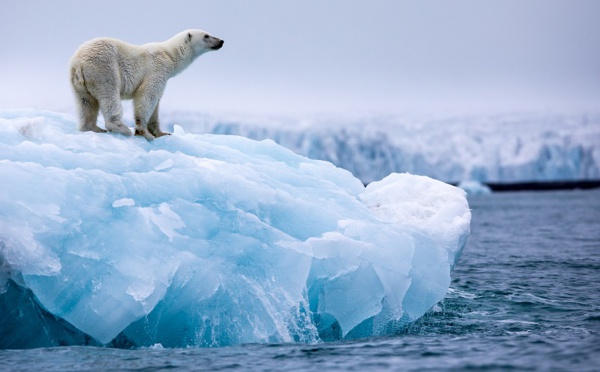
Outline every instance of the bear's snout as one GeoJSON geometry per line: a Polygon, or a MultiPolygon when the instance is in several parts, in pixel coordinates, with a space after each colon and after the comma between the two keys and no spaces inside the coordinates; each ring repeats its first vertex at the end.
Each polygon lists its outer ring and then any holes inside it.
{"type": "Polygon", "coordinates": [[[224,42],[224,41],[220,39],[216,39],[219,41],[216,42],[212,48],[212,49],[217,50],[218,50],[223,46],[224,42]]]}

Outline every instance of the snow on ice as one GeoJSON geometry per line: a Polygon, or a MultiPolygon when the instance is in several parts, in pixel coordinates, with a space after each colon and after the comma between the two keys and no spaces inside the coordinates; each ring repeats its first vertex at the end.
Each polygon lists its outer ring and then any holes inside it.
{"type": "Polygon", "coordinates": [[[305,158],[268,140],[258,141],[231,135],[190,134],[175,126],[174,135],[147,142],[144,138],[78,132],[73,117],[49,112],[25,110],[0,112],[0,348],[84,344],[124,346],[217,346],[258,342],[309,342],[387,334],[418,318],[444,297],[450,283],[450,272],[468,238],[471,215],[464,190],[424,177],[396,173],[366,186],[349,172],[327,162],[305,158]]]}

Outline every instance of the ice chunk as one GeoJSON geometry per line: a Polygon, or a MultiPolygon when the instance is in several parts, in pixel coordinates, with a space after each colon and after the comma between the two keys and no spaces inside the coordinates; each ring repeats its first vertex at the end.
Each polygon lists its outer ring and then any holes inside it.
{"type": "Polygon", "coordinates": [[[471,215],[464,191],[443,182],[432,182],[430,178],[402,173],[404,174],[392,174],[381,181],[372,183],[367,186],[365,193],[361,195],[361,200],[381,219],[388,222],[410,226],[422,229],[431,237],[447,245],[448,259],[452,267],[460,254],[470,232],[470,225],[471,215]]]}
{"type": "Polygon", "coordinates": [[[458,187],[466,191],[470,195],[487,195],[492,193],[490,187],[477,181],[469,180],[471,181],[461,181],[458,185],[458,187]]]}
{"type": "Polygon", "coordinates": [[[357,178],[330,163],[304,158],[268,140],[259,142],[236,136],[188,134],[179,128],[174,134],[149,142],[142,138],[77,132],[75,120],[69,116],[37,111],[0,112],[0,172],[6,180],[0,183],[0,309],[24,309],[0,314],[0,347],[91,343],[153,347],[216,346],[255,342],[303,342],[386,334],[396,325],[418,318],[446,294],[452,269],[469,233],[470,212],[463,191],[428,178],[396,173],[365,188],[357,178]],[[41,341],[31,342],[29,334],[45,334],[41,341]]]}
{"type": "Polygon", "coordinates": [[[173,160],[171,159],[167,159],[162,163],[158,165],[153,170],[160,171],[173,167],[173,160]]]}
{"type": "Polygon", "coordinates": [[[115,200],[112,204],[113,208],[117,208],[127,206],[133,206],[135,205],[135,201],[133,199],[129,198],[120,198],[122,199],[115,200]]]}

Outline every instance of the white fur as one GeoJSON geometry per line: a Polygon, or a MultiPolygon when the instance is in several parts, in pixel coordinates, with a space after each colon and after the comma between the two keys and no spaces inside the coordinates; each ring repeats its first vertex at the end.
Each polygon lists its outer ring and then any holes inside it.
{"type": "Polygon", "coordinates": [[[144,136],[148,140],[167,134],[160,130],[158,116],[158,107],[168,79],[181,72],[203,53],[219,49],[223,45],[223,41],[200,30],[186,30],[166,41],[141,45],[132,45],[116,39],[106,38],[98,38],[87,42],[80,46],[71,59],[71,82],[75,93],[79,116],[79,130],[83,131],[106,132],[95,124],[99,112],[103,114],[107,131],[131,135],[130,129],[123,124],[121,99],[134,99],[135,134],[144,136]]]}

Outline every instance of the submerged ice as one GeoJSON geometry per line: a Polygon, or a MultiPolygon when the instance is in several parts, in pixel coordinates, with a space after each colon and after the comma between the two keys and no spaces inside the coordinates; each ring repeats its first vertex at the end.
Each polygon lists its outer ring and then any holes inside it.
{"type": "Polygon", "coordinates": [[[188,134],[176,126],[174,135],[149,142],[141,138],[128,138],[116,135],[77,132],[73,118],[49,112],[15,111],[0,114],[0,347],[29,347],[68,344],[100,344],[150,346],[159,343],[166,347],[193,346],[218,346],[255,342],[308,342],[386,334],[419,317],[444,297],[450,282],[450,272],[468,237],[471,217],[464,191],[426,177],[395,173],[366,187],[349,173],[326,162],[301,157],[269,140],[259,142],[236,136],[188,134]]]}

